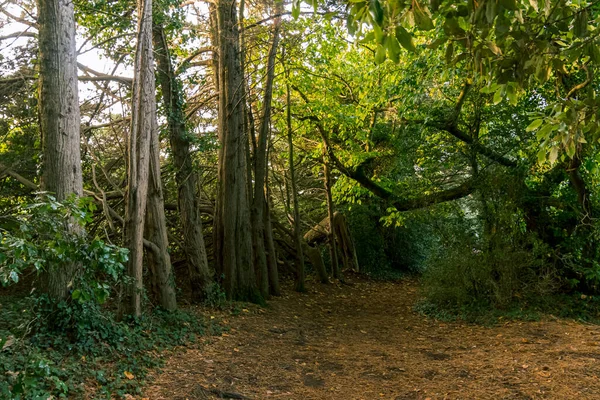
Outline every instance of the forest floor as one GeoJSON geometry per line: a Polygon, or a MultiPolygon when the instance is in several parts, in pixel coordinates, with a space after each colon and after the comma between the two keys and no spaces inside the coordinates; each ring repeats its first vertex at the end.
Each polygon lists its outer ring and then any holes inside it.
{"type": "Polygon", "coordinates": [[[286,289],[284,296],[270,300],[268,307],[247,306],[235,317],[230,312],[211,314],[230,330],[220,336],[205,337],[195,346],[177,349],[167,357],[164,368],[152,376],[144,396],[153,400],[214,399],[227,392],[245,399],[396,399],[600,399],[600,327],[550,317],[534,322],[511,321],[488,327],[460,322],[440,322],[415,312],[413,307],[418,298],[418,283],[413,280],[394,282],[375,282],[355,278],[345,285],[328,285],[310,284],[307,293],[301,294],[286,289]]]}

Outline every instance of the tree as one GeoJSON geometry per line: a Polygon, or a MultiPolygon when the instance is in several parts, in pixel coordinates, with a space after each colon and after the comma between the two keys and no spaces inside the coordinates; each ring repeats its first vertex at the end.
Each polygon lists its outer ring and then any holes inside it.
{"type": "Polygon", "coordinates": [[[244,128],[244,100],[241,95],[243,84],[243,74],[240,53],[239,32],[235,2],[231,0],[219,0],[216,5],[216,21],[217,25],[215,41],[218,48],[217,78],[219,93],[218,131],[221,146],[219,150],[219,177],[214,229],[215,245],[215,261],[223,272],[225,290],[229,298],[249,300],[256,298],[256,286],[254,273],[250,215],[250,202],[248,190],[248,174],[246,152],[248,141],[244,128]]]}
{"type": "Polygon", "coordinates": [[[177,78],[171,60],[163,26],[155,23],[153,35],[157,58],[157,71],[167,118],[169,137],[175,171],[175,176],[178,187],[177,192],[178,203],[184,244],[184,250],[187,257],[188,269],[193,301],[199,301],[205,298],[212,277],[208,264],[199,209],[199,200],[197,192],[198,182],[198,175],[193,166],[192,160],[190,134],[186,128],[186,119],[184,111],[184,100],[180,82],[177,78]]]}
{"type": "MultiPolygon", "coordinates": [[[[40,79],[39,104],[40,126],[42,134],[43,161],[41,185],[42,190],[53,193],[60,202],[72,195],[79,196],[83,194],[82,172],[80,154],[80,117],[75,39],[75,27],[73,2],[64,0],[39,0],[37,4],[38,8],[40,79]]],[[[77,264],[71,264],[57,269],[47,271],[44,279],[47,293],[52,299],[61,300],[69,296],[69,286],[77,271],[77,264]]],[[[72,220],[66,222],[68,231],[78,234],[82,233],[81,228],[72,220]]]]}
{"type": "Polygon", "coordinates": [[[127,285],[125,298],[122,304],[122,313],[136,317],[141,316],[141,302],[143,287],[143,252],[144,230],[148,194],[150,159],[150,145],[152,141],[152,133],[155,128],[156,109],[155,96],[155,85],[152,42],[152,0],[138,0],[137,6],[138,14],[137,37],[132,94],[132,106],[131,129],[129,133],[127,155],[127,199],[124,232],[124,243],[130,253],[127,268],[127,272],[132,281],[127,285]]]}

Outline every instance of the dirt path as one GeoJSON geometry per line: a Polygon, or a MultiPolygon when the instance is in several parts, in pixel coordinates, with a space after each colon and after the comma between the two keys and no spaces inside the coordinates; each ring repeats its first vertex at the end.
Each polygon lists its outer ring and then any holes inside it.
{"type": "Polygon", "coordinates": [[[212,337],[196,349],[183,349],[169,358],[162,372],[146,390],[146,396],[153,400],[213,399],[210,389],[238,393],[253,399],[407,399],[600,399],[600,327],[566,321],[512,322],[492,328],[456,323],[444,323],[423,317],[412,310],[417,294],[417,284],[408,281],[399,283],[357,282],[349,286],[312,286],[307,295],[288,291],[284,297],[271,301],[268,308],[249,307],[236,317],[223,316],[232,331],[219,337],[212,337]]]}

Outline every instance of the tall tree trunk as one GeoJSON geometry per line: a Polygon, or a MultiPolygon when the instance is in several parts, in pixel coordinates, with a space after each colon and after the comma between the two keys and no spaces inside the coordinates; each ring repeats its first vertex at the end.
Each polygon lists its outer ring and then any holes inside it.
{"type": "MultiPolygon", "coordinates": [[[[39,111],[43,148],[43,168],[41,184],[42,190],[50,192],[60,201],[72,195],[81,196],[83,191],[80,149],[80,111],[78,99],[78,86],[75,39],[75,27],[73,2],[66,0],[38,0],[39,46],[40,72],[39,111]]],[[[71,264],[47,271],[43,278],[45,289],[50,297],[56,300],[68,298],[69,285],[77,271],[77,264],[71,264]]],[[[82,228],[72,221],[66,221],[66,228],[73,233],[80,234],[82,228]]]]}
{"type": "Polygon", "coordinates": [[[293,225],[294,242],[296,249],[296,257],[295,261],[296,267],[296,276],[295,289],[300,292],[305,291],[305,273],[304,258],[302,246],[302,241],[300,228],[299,205],[297,195],[297,190],[295,174],[294,155],[294,151],[292,133],[291,110],[291,104],[290,87],[288,83],[286,86],[286,100],[287,108],[286,112],[287,126],[287,134],[289,153],[289,168],[291,185],[293,208],[293,214],[294,218],[293,225]]]}
{"type": "Polygon", "coordinates": [[[127,272],[132,281],[126,288],[125,298],[122,304],[121,314],[137,317],[141,316],[141,298],[142,290],[144,221],[147,202],[151,133],[154,128],[156,115],[155,92],[155,83],[152,44],[152,0],[138,0],[138,17],[137,38],[132,95],[132,108],[131,127],[128,140],[128,179],[126,213],[124,231],[124,242],[129,251],[129,259],[127,267],[127,272]]]}
{"type": "Polygon", "coordinates": [[[335,231],[333,226],[334,216],[334,209],[331,191],[332,188],[331,177],[329,162],[327,158],[327,144],[324,143],[323,155],[324,165],[324,185],[326,193],[327,208],[329,221],[328,236],[330,254],[332,269],[332,274],[334,278],[340,278],[338,258],[337,255],[337,250],[335,236],[335,231]]]}
{"type": "Polygon", "coordinates": [[[178,187],[178,204],[183,235],[184,249],[186,255],[193,302],[197,302],[204,299],[212,278],[208,263],[202,228],[202,221],[200,217],[197,192],[198,176],[193,167],[190,149],[190,142],[185,124],[185,117],[183,107],[183,95],[180,83],[177,79],[172,65],[163,27],[155,25],[153,34],[157,60],[158,80],[160,84],[166,111],[170,143],[172,151],[173,161],[176,171],[175,177],[178,187]]]}
{"type": "Polygon", "coordinates": [[[164,310],[172,311],[176,309],[176,302],[175,285],[171,260],[168,251],[168,241],[163,192],[161,181],[160,158],[160,147],[156,119],[154,114],[151,134],[150,149],[150,165],[149,176],[148,199],[145,223],[145,235],[151,246],[146,246],[150,251],[146,253],[149,267],[152,272],[153,285],[157,290],[159,304],[164,310]]]}
{"type": "Polygon", "coordinates": [[[228,297],[243,300],[257,300],[253,264],[249,198],[248,188],[245,149],[247,138],[244,131],[244,100],[241,94],[243,79],[240,56],[239,37],[235,0],[218,0],[216,5],[217,11],[219,62],[218,66],[219,96],[219,109],[218,126],[221,145],[219,152],[219,176],[217,205],[217,213],[215,217],[215,228],[218,233],[217,239],[220,243],[216,245],[216,260],[221,263],[224,276],[224,287],[228,297]]]}
{"type": "Polygon", "coordinates": [[[266,79],[264,92],[262,117],[254,159],[254,194],[252,208],[252,223],[255,253],[255,267],[257,274],[257,281],[259,290],[264,297],[269,296],[269,284],[267,259],[265,249],[264,219],[266,207],[265,191],[267,160],[267,142],[270,131],[271,109],[275,62],[279,40],[279,34],[281,22],[281,18],[277,17],[274,24],[272,44],[268,54],[266,79]]]}
{"type": "MultiPolygon", "coordinates": [[[[216,280],[219,284],[225,285],[224,279],[225,273],[223,259],[223,227],[220,221],[222,213],[222,201],[216,201],[213,222],[213,255],[216,280]]],[[[213,47],[220,49],[219,26],[218,10],[215,3],[212,2],[208,4],[209,10],[210,34],[213,47]]],[[[215,90],[219,95],[219,99],[221,99],[220,68],[220,63],[219,50],[213,53],[213,59],[212,68],[215,90]]],[[[219,128],[217,132],[219,142],[223,143],[223,131],[219,128]]],[[[221,192],[220,183],[217,187],[217,198],[221,192]]],[[[221,168],[219,163],[218,170],[219,177],[221,174],[221,168]]],[[[221,148],[219,151],[219,160],[222,157],[221,148]]],[[[221,107],[220,100],[219,101],[219,107],[221,107]]]]}

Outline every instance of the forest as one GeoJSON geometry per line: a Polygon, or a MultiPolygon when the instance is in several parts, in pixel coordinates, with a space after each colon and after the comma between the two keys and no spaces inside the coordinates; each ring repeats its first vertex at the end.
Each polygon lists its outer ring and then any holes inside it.
{"type": "Polygon", "coordinates": [[[590,0],[0,0],[0,399],[424,399],[600,399],[600,328],[600,76],[600,1],[590,0]]]}

